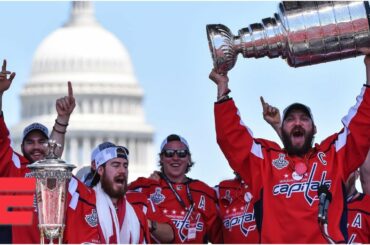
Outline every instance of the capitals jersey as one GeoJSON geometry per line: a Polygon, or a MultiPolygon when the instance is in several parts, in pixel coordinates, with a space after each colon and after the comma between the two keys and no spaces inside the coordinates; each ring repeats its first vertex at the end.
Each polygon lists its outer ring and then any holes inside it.
{"type": "Polygon", "coordinates": [[[349,200],[347,204],[348,206],[348,232],[349,238],[348,243],[352,244],[355,243],[363,243],[370,244],[370,196],[365,194],[360,193],[349,200]]]}
{"type": "Polygon", "coordinates": [[[347,238],[347,216],[345,210],[345,195],[344,184],[348,178],[349,174],[359,167],[364,161],[370,146],[370,89],[365,85],[358,96],[356,105],[350,108],[348,115],[341,119],[344,127],[340,132],[329,137],[319,144],[315,145],[304,157],[292,157],[276,143],[267,140],[254,138],[250,129],[246,127],[232,99],[219,103],[215,103],[215,117],[217,141],[224,154],[233,170],[239,174],[250,186],[253,193],[261,193],[262,203],[262,210],[261,243],[326,243],[318,224],[318,197],[317,193],[319,186],[326,185],[333,196],[328,211],[328,234],[335,242],[344,242],[347,238]],[[299,174],[294,170],[296,165],[304,164],[308,167],[305,173],[299,174]]]}
{"type": "Polygon", "coordinates": [[[222,233],[220,232],[221,226],[221,222],[217,214],[216,199],[216,195],[213,189],[201,181],[195,180],[190,180],[186,183],[182,183],[178,184],[172,183],[173,187],[189,209],[185,209],[178,201],[175,195],[165,180],[161,178],[160,181],[144,178],[139,178],[129,185],[129,189],[142,192],[154,202],[161,211],[163,215],[171,219],[175,228],[175,236],[174,243],[206,243],[209,241],[213,243],[222,243],[222,233]],[[187,193],[188,186],[194,203],[193,207],[191,206],[187,193]]]}
{"type": "Polygon", "coordinates": [[[236,179],[225,180],[219,183],[219,185],[215,187],[218,200],[219,214],[223,224],[222,229],[224,243],[259,243],[259,232],[256,225],[255,216],[254,205],[258,197],[253,196],[249,187],[243,180],[235,178],[236,179]]]}
{"type": "MultiPolygon", "coordinates": [[[[67,202],[68,207],[67,210],[66,225],[63,243],[100,243],[97,227],[96,211],[95,206],[94,195],[91,195],[91,191],[86,192],[84,188],[81,189],[84,185],[76,179],[72,178],[68,185],[67,202]],[[85,196],[82,199],[80,195],[85,196]]],[[[0,177],[29,177],[30,171],[27,167],[29,163],[27,159],[15,152],[13,150],[10,144],[9,132],[5,124],[3,116],[0,116],[0,177]]],[[[40,232],[38,228],[38,221],[36,204],[35,200],[33,216],[33,224],[28,226],[18,225],[12,226],[12,243],[36,243],[40,244],[40,232]]]]}

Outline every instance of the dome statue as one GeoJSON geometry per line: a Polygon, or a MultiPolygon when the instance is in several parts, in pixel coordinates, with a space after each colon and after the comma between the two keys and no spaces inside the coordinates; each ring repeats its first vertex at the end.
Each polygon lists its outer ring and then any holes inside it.
{"type": "Polygon", "coordinates": [[[30,76],[21,93],[21,121],[11,129],[14,147],[19,147],[21,143],[21,137],[23,129],[32,122],[39,122],[51,128],[56,117],[55,100],[67,94],[67,80],[72,82],[77,105],[72,115],[67,129],[65,149],[62,157],[65,161],[81,167],[90,164],[90,157],[92,149],[98,144],[104,141],[126,146],[130,151],[129,181],[139,176],[148,176],[156,166],[153,142],[154,128],[146,122],[142,103],[144,93],[135,76],[130,57],[126,49],[119,39],[101,26],[95,18],[94,13],[93,3],[89,1],[82,2],[72,2],[72,9],[70,17],[66,24],[53,32],[42,41],[34,54],[30,76]]]}

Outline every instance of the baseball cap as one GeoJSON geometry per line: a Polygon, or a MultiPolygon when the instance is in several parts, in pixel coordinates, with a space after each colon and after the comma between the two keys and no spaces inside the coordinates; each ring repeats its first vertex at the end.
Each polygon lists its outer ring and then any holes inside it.
{"type": "Polygon", "coordinates": [[[96,146],[93,150],[91,154],[91,162],[95,161],[95,159],[98,153],[103,150],[107,148],[116,146],[116,145],[110,142],[104,142],[96,146]]]}
{"type": "Polygon", "coordinates": [[[115,158],[123,158],[129,161],[129,152],[127,148],[122,146],[111,146],[113,147],[109,147],[102,150],[97,154],[95,160],[96,164],[96,168],[100,167],[108,161],[115,158]]]}
{"type": "Polygon", "coordinates": [[[174,134],[170,134],[172,135],[167,136],[163,141],[160,147],[160,151],[162,152],[164,147],[168,142],[175,141],[179,141],[183,143],[187,148],[189,151],[189,146],[188,142],[184,138],[179,135],[174,134]]]}
{"type": "Polygon", "coordinates": [[[288,115],[289,115],[291,111],[296,110],[302,111],[303,112],[310,117],[313,122],[313,116],[311,112],[311,109],[307,106],[303,104],[299,103],[294,103],[290,105],[283,111],[283,121],[285,120],[288,115]]]}
{"type": "Polygon", "coordinates": [[[42,124],[38,123],[32,123],[24,129],[23,133],[22,142],[23,142],[28,135],[30,133],[36,130],[40,131],[46,138],[49,138],[49,132],[47,128],[47,127],[42,124]]]}

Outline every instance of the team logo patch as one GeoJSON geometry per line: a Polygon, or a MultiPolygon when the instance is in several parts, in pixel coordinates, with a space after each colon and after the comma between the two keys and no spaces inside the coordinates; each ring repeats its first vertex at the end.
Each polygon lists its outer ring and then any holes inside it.
{"type": "Polygon", "coordinates": [[[96,227],[98,224],[98,217],[96,209],[93,209],[91,213],[92,214],[85,215],[85,219],[88,224],[92,227],[96,227]]]}
{"type": "Polygon", "coordinates": [[[154,193],[150,194],[150,199],[157,205],[164,201],[165,197],[161,192],[161,188],[159,187],[156,188],[154,193]]]}
{"type": "Polygon", "coordinates": [[[286,167],[286,165],[287,167],[289,163],[285,158],[285,154],[279,154],[279,155],[278,159],[276,159],[272,161],[272,165],[276,168],[280,170],[281,169],[286,167]]]}
{"type": "Polygon", "coordinates": [[[227,205],[230,205],[232,202],[232,198],[230,192],[230,190],[226,190],[225,194],[222,198],[222,202],[227,205]]]}

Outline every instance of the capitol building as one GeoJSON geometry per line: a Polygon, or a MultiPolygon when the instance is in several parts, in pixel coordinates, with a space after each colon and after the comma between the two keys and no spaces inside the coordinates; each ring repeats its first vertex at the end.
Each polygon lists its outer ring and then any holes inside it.
{"type": "Polygon", "coordinates": [[[72,82],[76,103],[76,107],[71,116],[67,130],[65,147],[62,159],[81,168],[90,165],[91,151],[98,144],[104,141],[110,141],[116,144],[127,146],[130,152],[129,182],[140,176],[147,176],[155,169],[156,163],[153,140],[154,130],[146,121],[142,103],[144,92],[136,78],[128,52],[122,43],[111,33],[99,24],[94,15],[93,3],[89,1],[73,2],[70,17],[66,24],[53,32],[42,41],[34,54],[31,72],[28,80],[21,93],[21,121],[11,129],[13,145],[19,153],[20,147],[23,129],[32,122],[39,122],[47,126],[51,131],[56,115],[55,103],[56,99],[68,95],[67,80],[72,82]]]}

